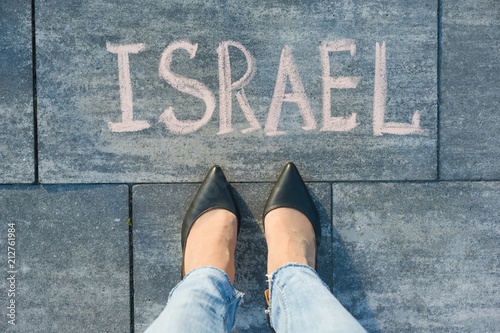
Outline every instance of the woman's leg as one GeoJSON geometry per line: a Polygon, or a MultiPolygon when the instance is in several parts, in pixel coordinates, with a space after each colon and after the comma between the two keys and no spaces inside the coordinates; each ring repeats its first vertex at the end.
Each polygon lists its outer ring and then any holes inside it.
{"type": "Polygon", "coordinates": [[[237,308],[243,294],[234,289],[227,274],[223,271],[214,267],[202,267],[193,270],[172,290],[166,307],[145,333],[190,333],[195,332],[206,333],[211,332],[215,333],[230,332],[234,324],[237,308]]]}
{"type": "Polygon", "coordinates": [[[367,333],[358,322],[340,303],[331,293],[329,289],[310,266],[299,264],[287,264],[276,271],[269,277],[270,283],[270,316],[271,324],[277,333],[283,332],[292,333],[306,332],[325,333],[367,333]]]}
{"type": "Polygon", "coordinates": [[[331,333],[355,333],[366,332],[362,327],[331,293],[327,286],[323,283],[314,269],[315,265],[316,249],[315,235],[311,223],[304,214],[294,209],[286,208],[278,208],[268,213],[265,218],[266,238],[268,246],[268,273],[270,289],[270,323],[277,333],[285,332],[290,333],[300,332],[331,333]]]}
{"type": "Polygon", "coordinates": [[[146,333],[171,333],[212,332],[216,333],[225,332],[230,332],[234,324],[235,315],[242,293],[235,290],[232,284],[235,272],[234,256],[237,234],[237,220],[236,215],[224,209],[213,209],[200,215],[190,230],[186,245],[184,256],[184,269],[187,274],[179,284],[172,290],[167,305],[160,315],[146,331],[146,333]]]}

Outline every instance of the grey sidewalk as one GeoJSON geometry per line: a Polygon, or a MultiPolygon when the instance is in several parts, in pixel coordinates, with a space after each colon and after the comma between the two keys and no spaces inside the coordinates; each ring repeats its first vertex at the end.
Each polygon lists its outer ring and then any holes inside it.
{"type": "Polygon", "coordinates": [[[31,3],[7,0],[0,5],[0,254],[0,330],[8,332],[143,332],[164,306],[169,290],[180,280],[180,224],[191,199],[210,165],[220,164],[233,186],[244,215],[238,246],[236,287],[246,293],[238,314],[236,332],[268,332],[263,306],[266,250],[260,211],[281,167],[290,160],[298,164],[321,213],[324,236],[319,259],[319,272],[334,294],[369,332],[497,332],[500,324],[499,267],[500,245],[500,4],[497,0],[385,1],[200,1],[72,1],[36,0],[31,3]]]}

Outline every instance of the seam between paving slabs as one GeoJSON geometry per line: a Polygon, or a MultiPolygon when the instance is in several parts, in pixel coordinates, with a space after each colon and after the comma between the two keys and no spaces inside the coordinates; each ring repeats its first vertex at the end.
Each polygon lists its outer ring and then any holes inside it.
{"type": "Polygon", "coordinates": [[[134,333],[135,329],[135,315],[134,317],[135,310],[135,306],[134,299],[135,295],[134,280],[134,260],[133,256],[134,252],[133,241],[133,184],[128,184],[128,199],[129,207],[128,218],[129,244],[129,288],[130,324],[130,332],[134,333]]]}
{"type": "MultiPolygon", "coordinates": [[[[500,182],[500,179],[492,178],[493,179],[483,178],[475,178],[471,179],[443,179],[435,180],[437,179],[423,180],[342,180],[332,181],[328,180],[320,181],[314,181],[304,180],[306,183],[315,184],[327,183],[332,185],[342,183],[350,183],[354,184],[365,183],[372,183],[387,184],[396,183],[406,184],[404,183],[413,184],[438,183],[461,182],[500,182]]],[[[34,184],[16,183],[0,183],[0,186],[7,188],[10,187],[37,186],[112,186],[125,185],[129,186],[152,185],[197,185],[201,184],[201,180],[197,182],[155,182],[133,183],[39,183],[34,184]]],[[[241,182],[236,182],[230,181],[231,184],[264,184],[275,183],[272,181],[241,182]]]]}
{"type": "Polygon", "coordinates": [[[35,9],[35,0],[31,0],[31,27],[32,39],[31,43],[32,49],[32,75],[33,111],[33,141],[34,152],[33,150],[34,158],[34,184],[39,184],[39,179],[38,146],[38,125],[37,102],[37,91],[36,60],[36,40],[35,9]]]}
{"type": "Polygon", "coordinates": [[[440,156],[441,146],[441,137],[440,133],[441,125],[441,93],[442,59],[442,0],[438,0],[437,9],[437,80],[437,125],[436,132],[437,130],[436,147],[436,169],[437,167],[436,174],[437,181],[441,179],[441,160],[440,156]]]}

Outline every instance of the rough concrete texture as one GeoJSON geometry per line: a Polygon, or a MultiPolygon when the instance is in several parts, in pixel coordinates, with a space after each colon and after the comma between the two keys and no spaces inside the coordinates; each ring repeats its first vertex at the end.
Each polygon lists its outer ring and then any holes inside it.
{"type": "Polygon", "coordinates": [[[499,285],[500,251],[500,183],[450,183],[400,184],[333,184],[333,269],[334,273],[333,290],[339,299],[360,321],[371,332],[498,332],[500,321],[499,307],[500,303],[499,285]]]}
{"type": "Polygon", "coordinates": [[[287,161],[295,161],[315,197],[322,215],[325,239],[320,250],[320,274],[343,304],[371,332],[497,332],[500,325],[499,309],[500,121],[498,90],[500,83],[500,2],[496,0],[372,0],[295,0],[277,1],[153,0],[23,1],[3,0],[0,9],[0,254],[0,332],[142,332],[164,307],[169,291],[180,279],[180,222],[208,167],[221,164],[233,186],[244,216],[237,252],[237,288],[247,293],[238,311],[237,332],[268,332],[262,309],[266,252],[260,211],[280,170],[287,161]],[[16,266],[16,327],[7,325],[10,282],[9,264],[16,266]],[[9,223],[15,223],[16,263],[9,262],[9,229],[9,223]],[[349,117],[356,112],[355,122],[329,121],[329,117],[349,117]],[[409,135],[387,134],[391,127],[415,132],[409,135]],[[132,208],[133,235],[125,223],[132,208]],[[133,187],[133,199],[128,196],[125,182],[133,187]],[[347,131],[336,131],[343,125],[357,126],[347,131]],[[32,50],[32,26],[37,30],[32,50]],[[258,129],[248,132],[252,120],[258,129]],[[385,106],[384,123],[379,120],[385,106]],[[32,59],[36,61],[34,78],[32,59]]]}
{"type": "Polygon", "coordinates": [[[447,0],[443,2],[442,83],[441,130],[441,174],[444,179],[486,179],[498,180],[500,176],[500,100],[498,96],[500,64],[500,4],[497,0],[464,1],[447,0]]]}
{"type": "Polygon", "coordinates": [[[5,0],[0,7],[0,164],[0,183],[33,183],[35,175],[34,165],[33,106],[33,80],[32,69],[31,2],[25,1],[5,0]]]}
{"type": "MultiPolygon", "coordinates": [[[[434,179],[436,175],[436,141],[437,1],[392,0],[388,1],[288,1],[284,2],[254,1],[223,2],[199,0],[149,1],[80,1],[37,0],[36,22],[40,164],[40,178],[43,183],[76,182],[199,182],[206,166],[216,163],[223,165],[240,181],[271,181],[275,170],[290,160],[300,162],[307,180],[339,180],[434,179]],[[232,121],[223,122],[228,133],[220,134],[221,106],[220,80],[217,48],[224,41],[240,42],[255,60],[255,75],[237,101],[236,90],[232,92],[232,121]],[[420,127],[429,134],[374,136],[374,95],[379,96],[377,105],[386,106],[384,122],[409,123],[416,112],[420,112],[420,127]],[[386,42],[387,98],[375,92],[375,74],[376,45],[386,42]],[[122,120],[122,109],[140,123],[132,124],[151,127],[129,132],[112,132],[122,120]],[[349,118],[356,113],[350,124],[356,128],[343,127],[337,122],[323,119],[323,97],[332,103],[325,116],[349,118]],[[182,46],[179,42],[198,44],[191,60],[186,50],[176,49],[170,58],[167,47],[182,46]],[[250,125],[238,104],[246,99],[250,109],[248,119],[254,118],[257,130],[243,133],[250,125]],[[281,54],[287,45],[294,59],[282,66],[283,80],[277,80],[281,54]],[[330,55],[322,59],[319,46],[332,40],[330,55]],[[175,126],[175,119],[163,113],[173,106],[173,115],[186,126],[175,126]],[[191,126],[187,121],[200,122],[200,128],[189,134],[191,126]],[[283,82],[284,91],[275,88],[277,82],[283,82]],[[273,130],[287,133],[275,136],[273,130]],[[279,92],[293,94],[279,97],[279,92]]],[[[231,45],[229,52],[232,86],[243,86],[236,82],[246,74],[248,63],[240,49],[231,45]]]]}
{"type": "MultiPolygon", "coordinates": [[[[180,242],[180,233],[182,220],[190,202],[198,189],[198,185],[146,185],[133,187],[134,258],[135,322],[135,332],[143,332],[162,310],[166,303],[169,291],[180,281],[182,256],[180,242]]],[[[270,183],[263,184],[234,184],[234,192],[241,210],[242,218],[240,234],[238,240],[236,256],[236,288],[246,294],[238,310],[235,332],[264,332],[269,330],[265,319],[263,291],[267,288],[266,279],[266,262],[267,254],[261,216],[264,205],[272,187],[270,183]]],[[[319,252],[318,269],[320,275],[331,287],[332,267],[332,246],[330,209],[331,201],[330,186],[326,184],[311,184],[309,187],[321,215],[323,236],[319,252]]]]}
{"type": "Polygon", "coordinates": [[[0,246],[2,257],[0,288],[2,295],[0,299],[1,316],[0,331],[21,333],[66,332],[127,332],[130,326],[129,293],[129,283],[128,190],[128,186],[47,186],[13,187],[1,186],[0,191],[0,246]],[[13,299],[15,306],[15,325],[5,323],[12,310],[7,308],[13,299]],[[9,230],[9,223],[15,223],[14,230],[9,230]],[[13,260],[8,262],[7,255],[13,260]]]}

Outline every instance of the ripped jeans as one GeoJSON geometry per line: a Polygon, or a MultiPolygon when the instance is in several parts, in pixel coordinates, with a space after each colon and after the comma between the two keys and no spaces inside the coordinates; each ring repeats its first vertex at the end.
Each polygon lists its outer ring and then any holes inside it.
{"type": "MultiPolygon", "coordinates": [[[[313,269],[305,265],[291,263],[280,268],[269,276],[270,284],[270,318],[271,324],[276,332],[297,333],[309,332],[322,333],[367,333],[364,329],[356,320],[339,302],[331,293],[328,288],[313,269]]],[[[167,305],[160,315],[144,333],[160,333],[174,332],[178,333],[209,332],[218,333],[231,331],[234,325],[237,308],[243,294],[235,290],[225,272],[213,267],[202,267],[192,271],[171,291],[167,305]]]]}

